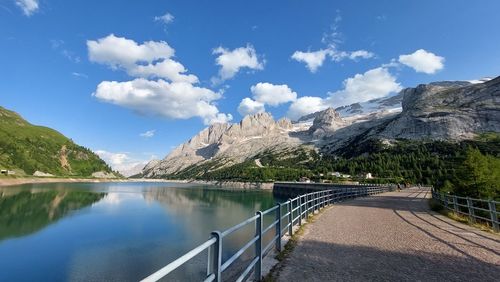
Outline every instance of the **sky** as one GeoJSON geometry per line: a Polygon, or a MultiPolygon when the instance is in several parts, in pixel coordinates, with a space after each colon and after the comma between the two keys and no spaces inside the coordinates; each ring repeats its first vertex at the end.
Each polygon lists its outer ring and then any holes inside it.
{"type": "Polygon", "coordinates": [[[291,119],[329,107],[335,107],[391,95],[406,87],[442,80],[468,80],[498,76],[500,72],[500,34],[496,31],[500,25],[500,1],[430,0],[408,1],[297,1],[204,1],[174,0],[168,1],[72,0],[0,0],[0,106],[16,111],[32,123],[54,128],[78,143],[95,151],[113,167],[120,170],[143,164],[152,158],[162,158],[171,150],[213,122],[239,122],[245,114],[268,111],[276,118],[287,117],[291,119]]]}

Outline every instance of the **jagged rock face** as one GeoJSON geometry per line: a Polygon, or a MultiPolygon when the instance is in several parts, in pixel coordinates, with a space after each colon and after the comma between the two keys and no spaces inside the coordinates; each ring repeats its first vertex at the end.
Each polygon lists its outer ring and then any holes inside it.
{"type": "Polygon", "coordinates": [[[381,138],[429,139],[452,140],[459,140],[471,138],[481,132],[500,132],[500,77],[481,84],[471,84],[467,82],[447,82],[433,83],[412,88],[405,89],[402,105],[403,111],[378,134],[381,138]]]}
{"type": "Polygon", "coordinates": [[[318,113],[314,120],[312,125],[309,130],[309,133],[315,137],[324,136],[346,126],[346,122],[340,117],[339,113],[332,108],[329,108],[325,110],[318,113]]]}
{"type": "Polygon", "coordinates": [[[157,177],[175,173],[192,165],[200,163],[207,160],[216,159],[222,159],[226,162],[238,163],[267,149],[283,150],[300,145],[301,141],[297,138],[290,137],[288,132],[294,127],[290,120],[285,118],[275,122],[270,113],[258,113],[258,114],[246,116],[240,123],[234,124],[215,124],[205,129],[193,137],[187,142],[179,146],[175,149],[164,159],[156,163],[150,162],[144,169],[142,174],[146,177],[157,177]]]}
{"type": "Polygon", "coordinates": [[[366,140],[372,139],[393,140],[397,138],[412,139],[433,139],[460,140],[474,137],[478,132],[500,132],[500,77],[483,83],[473,84],[466,82],[445,82],[433,83],[403,90],[399,94],[352,105],[342,108],[340,112],[331,108],[301,118],[302,123],[293,123],[287,119],[275,121],[269,113],[261,113],[245,117],[239,124],[215,124],[205,129],[185,143],[176,148],[163,161],[151,161],[142,172],[145,177],[158,177],[176,173],[192,165],[197,165],[209,160],[221,160],[224,165],[239,163],[265,151],[285,152],[306,144],[312,144],[325,153],[331,153],[347,146],[355,146],[366,140]],[[357,113],[361,106],[362,114],[357,113]]]}

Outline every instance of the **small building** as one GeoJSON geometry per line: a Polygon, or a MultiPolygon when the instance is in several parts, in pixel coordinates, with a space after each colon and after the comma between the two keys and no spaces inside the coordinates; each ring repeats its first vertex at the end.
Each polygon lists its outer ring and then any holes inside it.
{"type": "Polygon", "coordinates": [[[329,172],[328,175],[337,177],[341,177],[341,173],[339,172],[329,172]]]}
{"type": "Polygon", "coordinates": [[[308,183],[312,182],[311,181],[309,178],[305,177],[301,177],[299,180],[299,182],[308,183]]]}
{"type": "Polygon", "coordinates": [[[15,171],[3,169],[1,169],[0,172],[1,175],[15,175],[15,171]]]}

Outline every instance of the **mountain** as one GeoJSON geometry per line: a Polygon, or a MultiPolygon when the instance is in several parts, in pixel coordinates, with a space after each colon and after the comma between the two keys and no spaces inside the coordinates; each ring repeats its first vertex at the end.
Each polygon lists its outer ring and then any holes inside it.
{"type": "Polygon", "coordinates": [[[100,172],[107,174],[113,173],[111,168],[95,154],[90,150],[76,144],[71,140],[54,130],[46,127],[33,125],[22,118],[19,114],[0,107],[0,168],[12,170],[21,175],[45,175],[85,177],[92,176],[93,173],[100,172]]]}
{"type": "Polygon", "coordinates": [[[187,142],[179,146],[170,153],[167,157],[160,161],[155,160],[150,162],[143,170],[144,177],[160,177],[178,173],[187,168],[208,161],[216,161],[216,166],[223,167],[242,162],[266,150],[272,150],[276,152],[282,152],[288,149],[295,148],[303,143],[298,137],[294,137],[290,134],[296,129],[289,119],[284,119],[275,121],[269,113],[260,113],[244,117],[241,122],[236,124],[220,123],[214,124],[205,129],[193,137],[187,142]]]}
{"type": "MultiPolygon", "coordinates": [[[[318,161],[318,155],[333,156],[349,151],[357,155],[369,153],[375,143],[380,141],[390,145],[399,140],[459,142],[472,139],[484,133],[493,132],[500,133],[500,77],[480,83],[448,81],[425,84],[412,88],[407,88],[395,95],[342,107],[335,109],[331,108],[305,116],[293,123],[286,119],[275,121],[269,113],[261,113],[244,117],[239,124],[215,124],[205,129],[185,143],[178,147],[163,160],[151,162],[143,171],[144,177],[168,177],[187,178],[209,176],[225,177],[236,172],[247,174],[269,165],[284,168],[291,166],[309,170],[313,162],[318,161]]],[[[299,175],[296,170],[288,175],[299,175]]]]}
{"type": "Polygon", "coordinates": [[[428,141],[432,140],[451,141],[456,141],[472,139],[482,133],[495,132],[500,132],[500,77],[481,83],[459,82],[440,82],[420,85],[414,88],[407,88],[402,91],[402,112],[397,114],[389,115],[360,122],[339,130],[326,133],[323,141],[322,148],[324,152],[331,154],[338,150],[342,150],[346,147],[355,147],[366,141],[373,140],[394,140],[399,139],[428,141]]]}

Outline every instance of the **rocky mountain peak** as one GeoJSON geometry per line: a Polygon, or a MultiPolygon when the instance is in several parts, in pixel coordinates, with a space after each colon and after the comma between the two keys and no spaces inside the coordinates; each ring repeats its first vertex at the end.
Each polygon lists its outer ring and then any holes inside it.
{"type": "Polygon", "coordinates": [[[249,115],[245,116],[239,124],[242,130],[243,129],[248,129],[256,127],[271,127],[275,125],[275,122],[271,114],[266,112],[261,112],[263,113],[258,113],[251,115],[249,115]]]}
{"type": "Polygon", "coordinates": [[[308,131],[315,136],[322,136],[328,133],[333,132],[340,128],[345,127],[346,123],[340,116],[340,114],[334,109],[330,107],[318,113],[314,119],[313,124],[308,131]]]}
{"type": "Polygon", "coordinates": [[[483,83],[473,84],[466,82],[445,82],[433,83],[405,89],[402,105],[404,110],[399,116],[387,125],[380,135],[391,138],[458,140],[472,138],[478,133],[487,132],[500,132],[500,77],[483,83]]]}
{"type": "Polygon", "coordinates": [[[291,120],[287,118],[282,118],[277,121],[277,125],[281,128],[286,130],[294,128],[291,120]]]}

